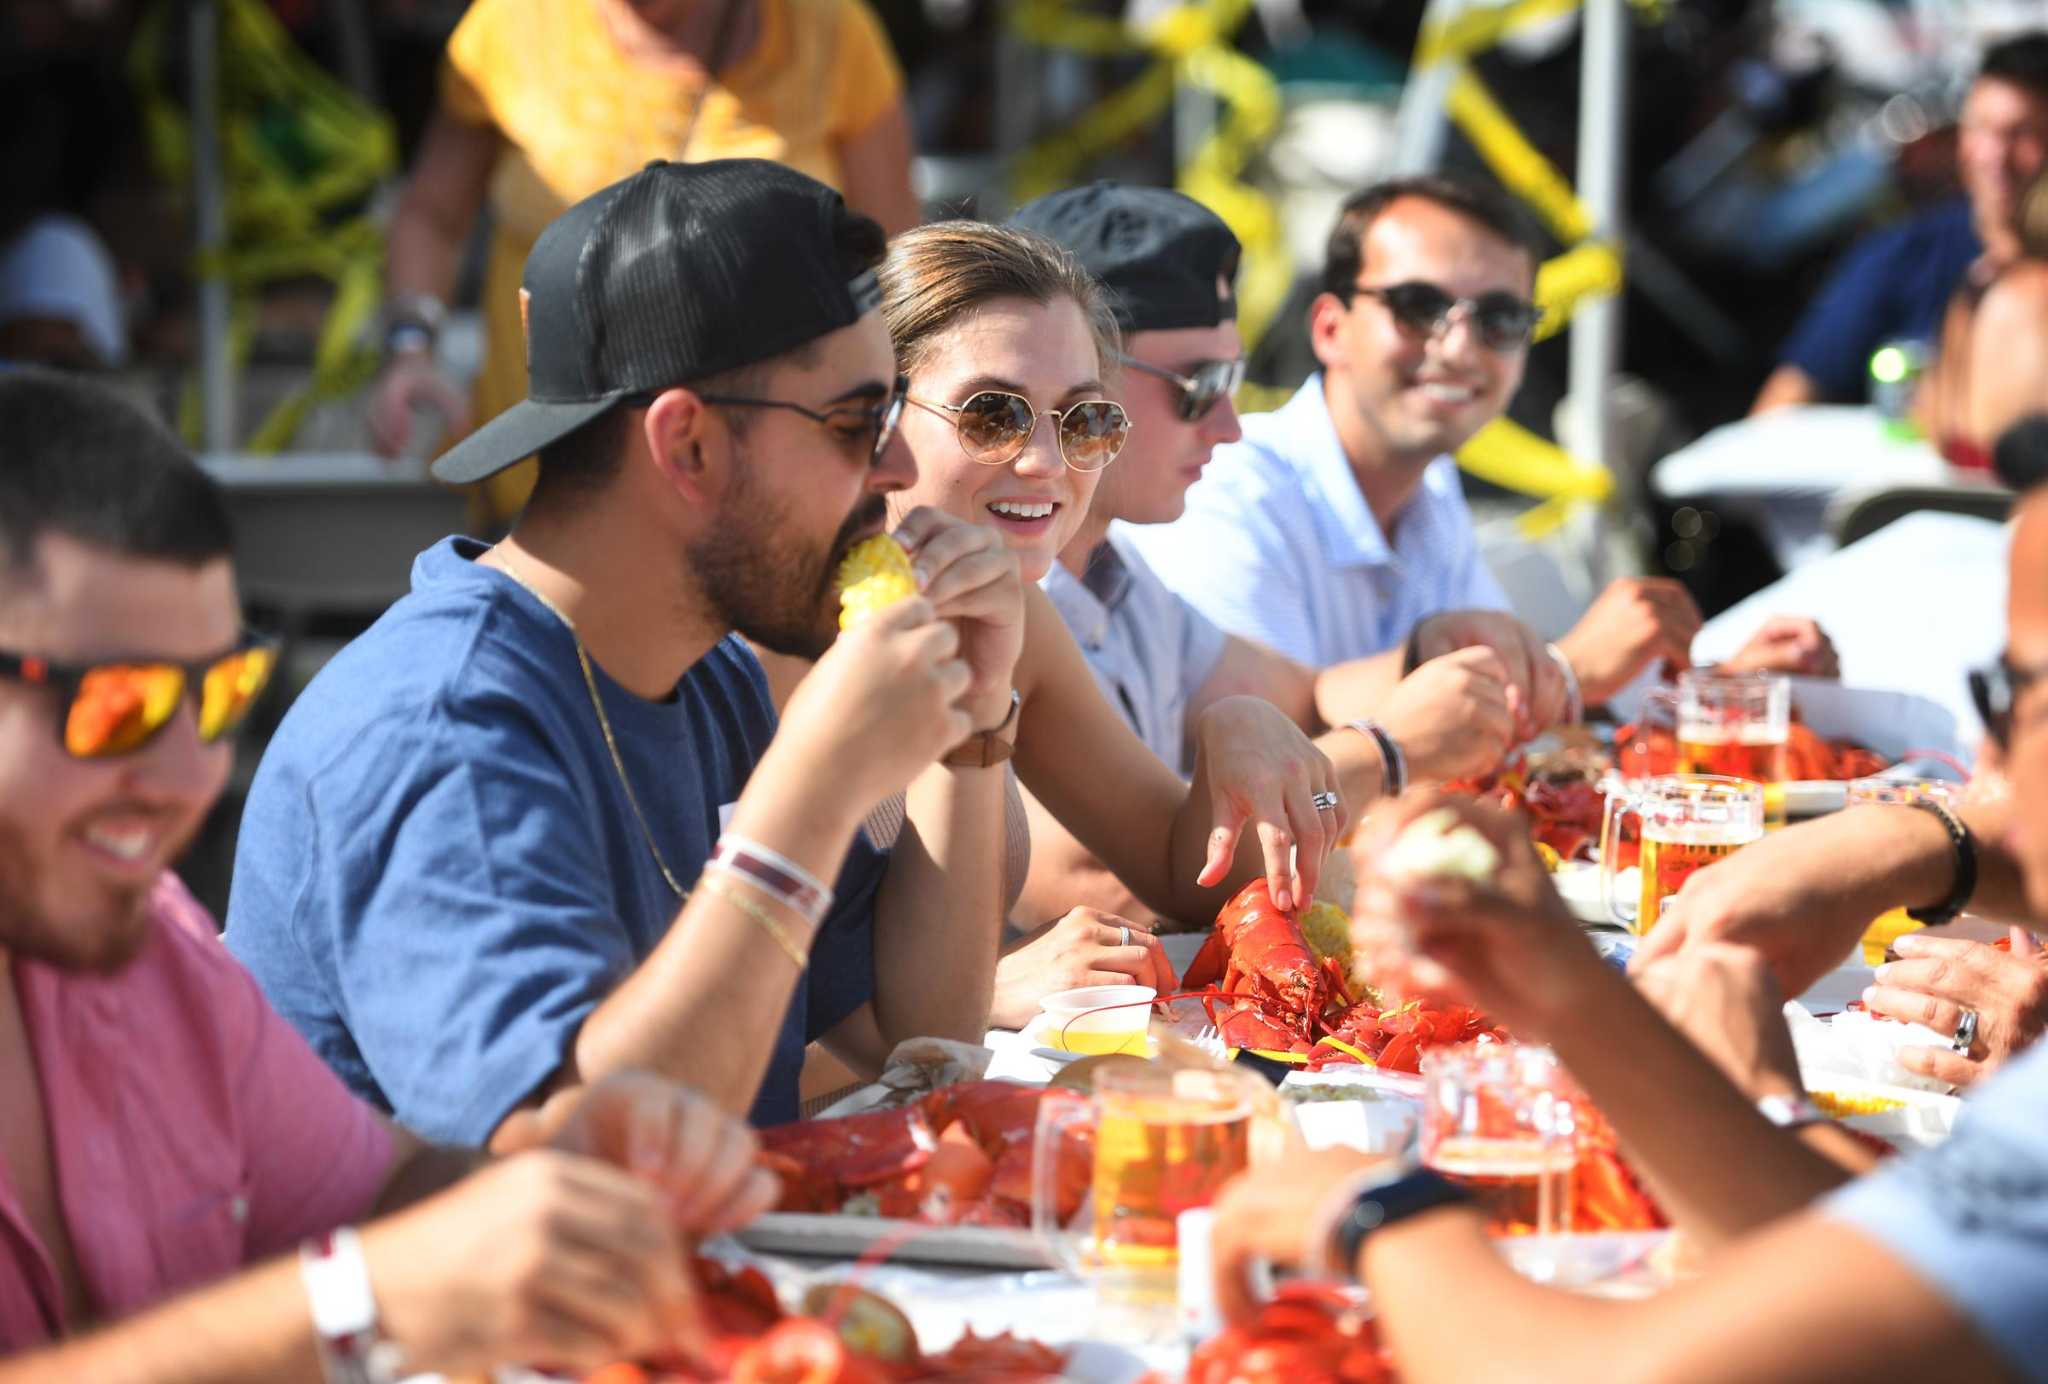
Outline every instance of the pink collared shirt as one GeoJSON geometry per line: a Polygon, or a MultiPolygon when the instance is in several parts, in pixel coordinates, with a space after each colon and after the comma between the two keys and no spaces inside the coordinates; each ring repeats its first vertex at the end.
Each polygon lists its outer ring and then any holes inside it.
{"type": "MultiPolygon", "coordinates": [[[[53,1176],[87,1297],[102,1320],[125,1315],[289,1248],[306,1236],[363,1218],[388,1172],[392,1140],[368,1107],[348,1092],[268,1003],[251,977],[219,942],[211,919],[174,876],[166,873],[149,900],[153,933],[132,965],[113,977],[75,974],[17,958],[12,977],[42,1094],[53,1176]]],[[[0,1357],[84,1327],[65,1320],[54,1270],[22,1209],[4,1166],[0,1166],[0,1357]]]]}

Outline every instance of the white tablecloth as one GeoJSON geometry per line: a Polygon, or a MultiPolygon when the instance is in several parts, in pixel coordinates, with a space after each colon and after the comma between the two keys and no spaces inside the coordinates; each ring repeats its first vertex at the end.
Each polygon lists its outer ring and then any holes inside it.
{"type": "Polygon", "coordinates": [[[1721,513],[1757,522],[1782,566],[1790,572],[1832,549],[1824,524],[1827,507],[1837,496],[1942,481],[1950,470],[1927,443],[1891,437],[1877,413],[1869,407],[1816,406],[1782,410],[1718,427],[1658,463],[1650,476],[1653,489],[1668,499],[1708,502],[1721,513]]]}
{"type": "Polygon", "coordinates": [[[1694,644],[1694,658],[1706,662],[1730,656],[1770,614],[1793,614],[1814,617],[1830,635],[1840,655],[1845,686],[1906,691],[1929,698],[1953,712],[1961,745],[1972,748],[1983,732],[1966,686],[1966,671],[1995,657],[2004,642],[2007,527],[1987,520],[1932,512],[1911,514],[1856,543],[1806,565],[1709,621],[1694,644]]]}

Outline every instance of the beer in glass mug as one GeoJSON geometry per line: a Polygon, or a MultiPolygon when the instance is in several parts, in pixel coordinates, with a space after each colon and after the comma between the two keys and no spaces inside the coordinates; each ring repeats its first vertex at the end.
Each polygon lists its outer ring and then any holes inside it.
{"type": "Polygon", "coordinates": [[[1653,929],[1666,903],[1695,871],[1760,838],[1765,828],[1765,789],[1757,783],[1729,776],[1680,774],[1657,777],[1609,791],[1603,822],[1601,853],[1602,895],[1610,918],[1640,936],[1653,929]],[[1639,818],[1639,886],[1633,908],[1623,908],[1615,885],[1621,873],[1619,839],[1626,818],[1639,818]]]}
{"type": "Polygon", "coordinates": [[[1790,712],[1790,682],[1784,675],[1771,673],[1721,674],[1691,670],[1680,675],[1678,686],[1678,773],[1740,778],[1766,787],[1766,821],[1775,827],[1784,821],[1782,784],[1787,777],[1790,712]]]}
{"type": "Polygon", "coordinates": [[[1573,1091],[1549,1049],[1529,1045],[1489,1043],[1428,1050],[1421,1059],[1424,1099],[1420,1154],[1424,1165],[1459,1182],[1472,1194],[1492,1234],[1507,1236],[1563,1234],[1573,1224],[1573,1175],[1578,1155],[1573,1091]]]}

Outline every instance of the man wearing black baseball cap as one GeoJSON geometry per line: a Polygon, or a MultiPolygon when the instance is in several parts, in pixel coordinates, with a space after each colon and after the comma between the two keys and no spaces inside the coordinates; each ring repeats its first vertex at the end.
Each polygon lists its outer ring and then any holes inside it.
{"type": "MultiPolygon", "coordinates": [[[[1185,763],[1184,731],[1206,706],[1227,695],[1250,693],[1272,701],[1308,730],[1339,769],[1345,801],[1357,807],[1413,779],[1448,779],[1489,771],[1508,747],[1512,730],[1506,662],[1488,643],[1535,649],[1547,681],[1537,692],[1561,708],[1562,690],[1535,637],[1511,617],[1493,612],[1455,612],[1424,623],[1422,664],[1403,680],[1399,652],[1319,670],[1224,631],[1161,582],[1120,527],[1175,521],[1213,449],[1241,435],[1232,397],[1245,374],[1232,290],[1241,246],[1229,228],[1209,209],[1175,191],[1103,182],[1047,195],[1017,211],[1015,221],[1061,242],[1110,288],[1125,335],[1123,399],[1134,425],[1118,465],[1105,473],[1086,519],[1042,585],[1063,615],[1107,693],[1153,750],[1171,764],[1185,763]]],[[[1036,813],[1028,904],[1081,903],[1124,915],[1144,907],[1048,815],[1036,813]]]]}
{"type": "Polygon", "coordinates": [[[435,464],[441,479],[472,482],[537,451],[538,488],[509,537],[491,549],[456,537],[420,555],[411,593],[327,667],[293,706],[263,762],[246,807],[226,939],[282,1010],[351,1086],[436,1138],[484,1143],[523,1107],[627,1065],[684,1078],[760,1122],[794,1118],[804,1046],[818,1039],[869,1071],[898,1039],[923,1034],[979,1038],[995,967],[1002,776],[994,753],[946,754],[977,735],[1007,734],[1022,598],[1015,563],[994,533],[919,510],[896,531],[914,557],[923,591],[835,639],[835,568],[850,546],[883,527],[884,496],[915,477],[894,429],[903,394],[875,301],[882,232],[818,182],[766,161],[650,166],[569,209],[541,235],[524,268],[530,396],[435,464]],[[905,786],[934,805],[942,831],[882,856],[857,835],[864,813],[905,786]],[[777,727],[759,665],[741,637],[818,661],[777,727]]]}

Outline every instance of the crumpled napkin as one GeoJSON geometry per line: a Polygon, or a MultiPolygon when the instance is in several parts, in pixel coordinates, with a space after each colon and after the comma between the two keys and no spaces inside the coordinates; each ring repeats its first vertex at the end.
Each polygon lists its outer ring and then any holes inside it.
{"type": "Polygon", "coordinates": [[[903,1041],[890,1054],[879,1080],[852,1092],[819,1114],[818,1118],[833,1118],[871,1110],[903,1106],[944,1086],[983,1078],[995,1054],[989,1048],[933,1037],[921,1037],[903,1041]]]}
{"type": "Polygon", "coordinates": [[[1828,1090],[1830,1078],[1882,1084],[1945,1094],[1954,1090],[1950,1084],[1913,1073],[1898,1062],[1899,1049],[1911,1046],[1947,1047],[1951,1039],[1923,1025],[1880,1019],[1862,1011],[1848,1010],[1822,1021],[1795,1000],[1785,1005],[1785,1016],[1793,1038],[1803,1082],[1809,1090],[1828,1090]]]}

